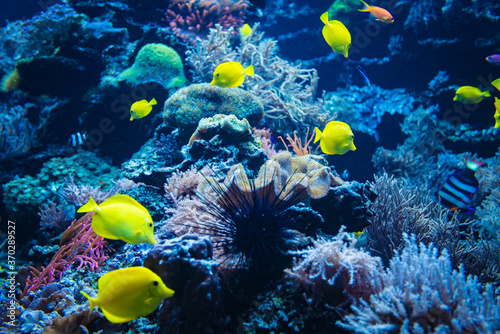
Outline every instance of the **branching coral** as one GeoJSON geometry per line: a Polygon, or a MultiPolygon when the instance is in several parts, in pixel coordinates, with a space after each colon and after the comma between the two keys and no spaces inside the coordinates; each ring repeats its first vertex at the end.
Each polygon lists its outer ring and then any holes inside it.
{"type": "Polygon", "coordinates": [[[489,285],[483,287],[474,276],[467,277],[462,270],[453,270],[450,259],[446,250],[439,255],[438,250],[431,246],[427,247],[423,244],[417,245],[415,238],[405,241],[405,249],[391,260],[390,267],[380,278],[380,285],[382,289],[368,300],[360,300],[360,303],[352,307],[353,314],[346,316],[338,325],[355,332],[369,334],[377,332],[412,333],[490,333],[500,329],[500,300],[496,299],[493,287],[489,285]]]}
{"type": "Polygon", "coordinates": [[[264,106],[265,117],[269,127],[275,128],[286,125],[290,126],[289,120],[297,128],[304,128],[309,125],[325,124],[330,118],[329,114],[323,110],[323,100],[316,100],[315,96],[318,82],[317,70],[312,69],[303,69],[299,65],[295,66],[277,56],[276,41],[271,39],[263,39],[263,33],[258,33],[258,25],[254,25],[250,35],[242,39],[240,47],[231,48],[230,40],[233,30],[223,31],[221,25],[211,29],[208,38],[198,42],[196,46],[187,52],[187,64],[192,68],[194,81],[210,81],[214,70],[221,62],[232,61],[237,61],[243,64],[253,64],[255,75],[244,82],[243,87],[258,96],[264,106]]]}
{"type": "Polygon", "coordinates": [[[376,177],[373,187],[378,196],[373,207],[374,214],[371,225],[364,230],[367,240],[367,249],[371,252],[382,257],[386,261],[391,258],[393,254],[404,246],[403,237],[404,233],[415,234],[418,243],[433,244],[440,250],[447,249],[450,255],[454,268],[464,265],[466,272],[481,275],[490,265],[488,261],[489,246],[486,240],[480,239],[476,241],[471,230],[469,234],[460,233],[460,227],[464,227],[469,223],[461,223],[458,219],[457,214],[450,214],[448,209],[442,207],[429,198],[429,196],[418,188],[401,183],[385,174],[381,177],[376,177]]]}
{"type": "Polygon", "coordinates": [[[46,266],[38,270],[31,266],[31,275],[27,280],[22,293],[25,296],[37,290],[41,287],[60,279],[66,270],[73,264],[78,264],[77,270],[86,265],[92,271],[96,269],[108,258],[107,251],[107,242],[101,237],[95,234],[91,226],[91,218],[93,214],[90,213],[75,221],[68,228],[61,237],[61,247],[46,266]]]}
{"type": "Polygon", "coordinates": [[[226,29],[232,27],[239,27],[243,25],[248,4],[247,0],[172,0],[166,13],[166,17],[169,23],[170,28],[176,36],[180,37],[186,41],[194,43],[197,37],[208,33],[208,29],[212,28],[215,24],[219,24],[226,29]]]}
{"type": "Polygon", "coordinates": [[[356,238],[351,234],[344,232],[345,227],[342,227],[338,234],[330,240],[321,237],[313,241],[313,247],[291,253],[297,256],[293,268],[286,270],[287,275],[303,286],[305,290],[310,304],[315,304],[321,301],[335,307],[341,302],[351,302],[360,298],[368,299],[370,295],[378,291],[377,285],[382,269],[382,264],[379,258],[372,256],[356,247],[356,238]]]}

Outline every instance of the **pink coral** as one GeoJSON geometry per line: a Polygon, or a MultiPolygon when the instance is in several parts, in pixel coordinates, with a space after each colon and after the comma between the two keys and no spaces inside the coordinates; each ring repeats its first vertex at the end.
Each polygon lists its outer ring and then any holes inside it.
{"type": "Polygon", "coordinates": [[[61,247],[53,257],[48,265],[38,270],[31,266],[31,276],[27,278],[25,286],[21,294],[25,296],[32,292],[36,291],[41,287],[61,279],[65,271],[70,268],[73,264],[78,264],[77,269],[87,266],[92,272],[108,258],[107,251],[108,250],[107,243],[101,236],[96,235],[91,226],[91,220],[93,213],[88,213],[78,220],[74,220],[68,229],[61,235],[61,247]]]}
{"type": "Polygon", "coordinates": [[[176,0],[172,0],[166,13],[166,17],[169,22],[170,29],[174,32],[175,35],[187,41],[193,41],[197,36],[208,34],[209,29],[213,27],[217,23],[225,28],[234,27],[239,27],[243,25],[248,4],[247,0],[176,0]]]}

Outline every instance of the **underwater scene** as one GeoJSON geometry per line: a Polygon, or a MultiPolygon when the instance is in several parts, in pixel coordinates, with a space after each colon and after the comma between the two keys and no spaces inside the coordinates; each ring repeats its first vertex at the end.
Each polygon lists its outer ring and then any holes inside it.
{"type": "Polygon", "coordinates": [[[54,334],[107,333],[205,334],[312,333],[500,333],[500,1],[494,0],[129,0],[15,0],[0,3],[0,333],[54,334]]]}

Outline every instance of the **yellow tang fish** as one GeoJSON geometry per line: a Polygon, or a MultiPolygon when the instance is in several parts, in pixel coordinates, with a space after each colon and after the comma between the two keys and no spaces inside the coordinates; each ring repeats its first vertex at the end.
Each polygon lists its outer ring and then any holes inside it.
{"type": "Polygon", "coordinates": [[[97,298],[93,298],[83,291],[79,291],[89,300],[90,307],[89,316],[95,306],[100,307],[105,317],[112,323],[124,323],[152,313],[161,303],[163,299],[171,297],[175,292],[168,288],[163,282],[160,277],[149,269],[144,267],[130,267],[128,268],[115,270],[107,273],[100,277],[98,281],[98,289],[97,298]]]}
{"type": "Polygon", "coordinates": [[[500,101],[499,99],[495,97],[495,103],[494,103],[496,110],[494,115],[495,123],[494,127],[498,129],[499,127],[500,129],[500,101]]]}
{"type": "Polygon", "coordinates": [[[326,126],[322,133],[317,127],[315,128],[316,132],[314,143],[318,142],[320,139],[320,146],[323,153],[331,155],[337,154],[341,155],[345,154],[349,150],[355,151],[356,148],[353,142],[354,136],[350,128],[346,123],[338,121],[330,121],[326,126]]]}
{"type": "Polygon", "coordinates": [[[248,24],[244,24],[243,26],[239,28],[240,35],[243,39],[252,33],[252,29],[248,24]]]}
{"type": "Polygon", "coordinates": [[[254,71],[253,64],[244,69],[240,63],[236,62],[226,62],[218,65],[214,72],[212,81],[209,85],[214,85],[225,88],[230,87],[236,87],[241,85],[244,81],[245,75],[252,76],[254,75],[254,71]]]}
{"type": "Polygon", "coordinates": [[[492,87],[493,85],[496,89],[500,91],[500,78],[497,79],[492,82],[491,81],[492,87]]]}
{"type": "Polygon", "coordinates": [[[148,243],[152,245],[156,243],[154,236],[154,228],[152,219],[148,211],[139,203],[128,195],[117,194],[111,197],[99,205],[90,197],[88,202],[76,211],[79,212],[96,212],[92,217],[92,227],[95,233],[105,238],[116,240],[122,240],[128,243],[133,244],[148,243]]]}
{"type": "Polygon", "coordinates": [[[326,12],[321,15],[320,19],[325,25],[322,30],[323,36],[327,43],[333,50],[335,52],[344,55],[347,59],[348,55],[348,51],[351,45],[351,36],[349,32],[345,26],[341,22],[336,20],[328,21],[328,12],[326,12]]]}
{"type": "Polygon", "coordinates": [[[147,102],[147,100],[143,100],[139,101],[133,103],[130,110],[131,116],[130,121],[137,119],[142,118],[146,116],[151,112],[152,108],[152,106],[157,104],[157,101],[153,98],[151,101],[147,102]]]}
{"type": "Polygon", "coordinates": [[[489,91],[486,91],[482,92],[478,88],[469,86],[461,86],[456,92],[456,94],[452,101],[457,101],[466,104],[476,104],[482,101],[484,97],[489,97],[491,96],[489,91]]]}

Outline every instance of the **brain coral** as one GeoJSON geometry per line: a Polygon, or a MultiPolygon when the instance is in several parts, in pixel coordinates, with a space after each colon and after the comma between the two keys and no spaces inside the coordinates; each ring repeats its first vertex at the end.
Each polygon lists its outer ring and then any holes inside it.
{"type": "Polygon", "coordinates": [[[234,115],[240,119],[246,118],[251,126],[256,126],[262,119],[264,115],[263,106],[256,96],[241,89],[237,88],[223,88],[205,83],[200,84],[194,84],[181,89],[176,92],[165,102],[163,116],[164,126],[173,126],[179,128],[179,135],[183,143],[187,142],[197,127],[199,121],[203,118],[212,117],[217,114],[234,115]]]}
{"type": "Polygon", "coordinates": [[[144,46],[140,49],[133,65],[121,73],[116,80],[121,81],[125,81],[133,85],[137,85],[152,82],[157,82],[166,89],[178,88],[186,84],[187,80],[184,75],[182,62],[180,57],[175,50],[163,44],[153,43],[144,46]]]}

